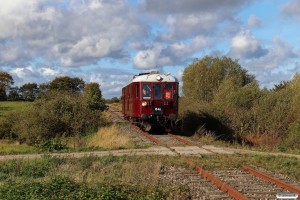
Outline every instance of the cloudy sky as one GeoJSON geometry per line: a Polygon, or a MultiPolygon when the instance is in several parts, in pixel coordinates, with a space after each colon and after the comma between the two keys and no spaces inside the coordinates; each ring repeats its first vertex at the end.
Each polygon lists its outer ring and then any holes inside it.
{"type": "Polygon", "coordinates": [[[300,71],[300,1],[295,0],[127,0],[5,0],[0,0],[0,70],[8,72],[14,77],[16,87],[30,82],[43,83],[50,81],[59,76],[81,77],[87,82],[97,82],[101,84],[101,89],[105,98],[118,97],[122,87],[134,74],[151,70],[159,70],[166,73],[170,73],[181,79],[183,70],[196,58],[200,59],[205,55],[218,56],[229,56],[240,61],[238,62],[251,73],[255,75],[261,86],[269,88],[283,80],[290,80],[294,74],[300,71]]]}

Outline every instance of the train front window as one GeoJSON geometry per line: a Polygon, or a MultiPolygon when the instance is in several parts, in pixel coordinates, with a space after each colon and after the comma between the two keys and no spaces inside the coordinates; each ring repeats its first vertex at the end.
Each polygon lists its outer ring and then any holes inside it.
{"type": "Polygon", "coordinates": [[[154,89],[154,99],[161,99],[162,97],[162,89],[161,84],[155,84],[154,89]]]}
{"type": "Polygon", "coordinates": [[[172,92],[173,87],[172,84],[166,84],[164,89],[164,93],[165,99],[172,99],[173,97],[173,90],[172,92]]]}
{"type": "Polygon", "coordinates": [[[143,84],[142,87],[142,91],[143,99],[150,99],[151,97],[151,84],[143,84]]]}

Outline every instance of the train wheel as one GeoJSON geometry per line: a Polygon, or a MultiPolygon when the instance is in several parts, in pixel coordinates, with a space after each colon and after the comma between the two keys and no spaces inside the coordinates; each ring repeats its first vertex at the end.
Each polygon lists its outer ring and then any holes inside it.
{"type": "Polygon", "coordinates": [[[152,126],[150,123],[142,123],[142,130],[147,131],[145,132],[149,132],[151,130],[152,126]]]}

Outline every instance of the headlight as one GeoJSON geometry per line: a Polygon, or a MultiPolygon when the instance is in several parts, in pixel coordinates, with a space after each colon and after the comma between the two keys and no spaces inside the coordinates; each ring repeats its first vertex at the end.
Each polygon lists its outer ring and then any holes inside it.
{"type": "Polygon", "coordinates": [[[142,106],[145,107],[146,107],[148,103],[144,101],[143,103],[142,101],[142,106]]]}

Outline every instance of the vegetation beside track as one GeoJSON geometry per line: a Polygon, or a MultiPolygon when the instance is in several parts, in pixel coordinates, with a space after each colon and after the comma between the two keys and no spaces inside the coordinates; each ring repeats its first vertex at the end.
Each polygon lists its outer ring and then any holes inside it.
{"type": "Polygon", "coordinates": [[[292,80],[279,83],[271,89],[261,88],[253,75],[249,74],[247,70],[243,69],[237,61],[227,57],[217,57],[207,56],[199,60],[195,60],[183,71],[183,83],[182,87],[183,91],[179,106],[184,132],[189,135],[198,134],[207,134],[214,135],[215,138],[233,142],[241,143],[269,148],[269,150],[292,151],[299,153],[300,133],[300,114],[299,110],[300,84],[300,75],[296,74],[292,80]]]}
{"type": "Polygon", "coordinates": [[[101,158],[90,157],[75,159],[46,158],[37,160],[24,160],[0,161],[0,199],[17,199],[21,198],[30,199],[125,199],[166,199],[172,192],[172,194],[181,192],[184,188],[159,184],[159,175],[163,160],[170,158],[142,157],[118,157],[109,156],[101,158]]]}
{"type": "MultiPolygon", "coordinates": [[[[21,198],[30,199],[30,198],[37,199],[79,199],[117,199],[167,199],[171,196],[179,196],[184,194],[188,194],[188,188],[181,186],[169,184],[161,184],[159,180],[160,173],[163,168],[174,167],[187,167],[185,162],[176,157],[160,156],[120,156],[122,157],[108,156],[99,158],[95,157],[75,158],[47,158],[47,155],[44,159],[26,160],[18,160],[0,161],[0,199],[17,199],[21,198]]],[[[209,156],[195,157],[191,158],[198,164],[208,170],[219,169],[229,169],[238,168],[242,165],[256,165],[272,171],[287,175],[295,180],[300,181],[299,174],[300,161],[296,159],[279,156],[227,155],[211,155],[209,156]]]]}

